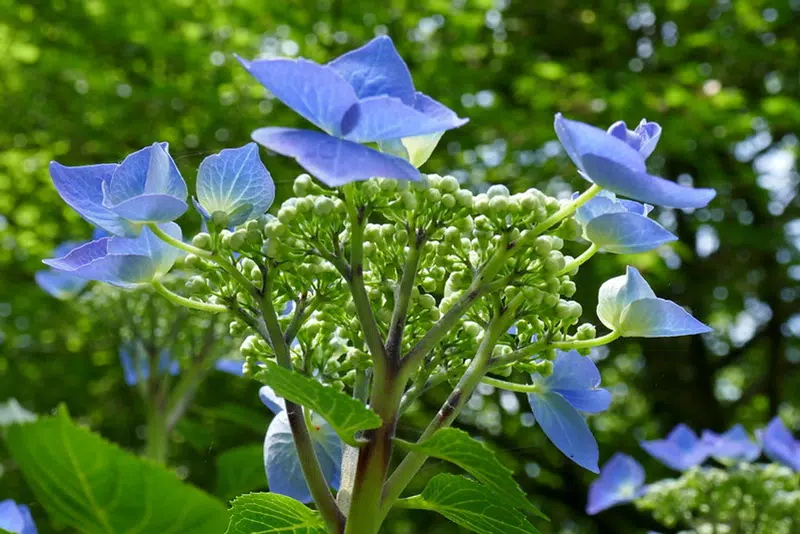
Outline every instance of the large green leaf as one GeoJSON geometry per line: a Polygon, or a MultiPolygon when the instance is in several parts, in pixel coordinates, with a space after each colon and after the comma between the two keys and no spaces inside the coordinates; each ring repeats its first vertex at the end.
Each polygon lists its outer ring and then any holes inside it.
{"type": "Polygon", "coordinates": [[[225,501],[229,501],[239,495],[268,487],[265,471],[263,467],[264,461],[264,449],[262,443],[237,447],[226,451],[217,457],[217,480],[215,494],[225,501]]]}
{"type": "Polygon", "coordinates": [[[39,501],[53,518],[86,534],[146,533],[173,534],[218,534],[224,531],[228,516],[223,503],[195,488],[180,481],[172,472],[127,452],[72,422],[64,410],[57,415],[39,419],[34,422],[11,426],[8,430],[7,441],[10,452],[39,501]]]}
{"type": "Polygon", "coordinates": [[[357,431],[376,428],[381,425],[381,418],[361,402],[333,388],[322,384],[316,380],[282,367],[273,362],[267,362],[266,368],[257,374],[256,378],[273,389],[277,395],[306,407],[322,416],[345,442],[353,446],[360,445],[354,436],[357,431]]]}
{"type": "Polygon", "coordinates": [[[436,476],[431,479],[422,494],[400,501],[403,507],[429,510],[438,512],[462,527],[480,534],[539,534],[538,530],[530,523],[524,515],[513,507],[504,496],[488,490],[485,486],[462,476],[443,473],[436,476]]]}
{"type": "Polygon", "coordinates": [[[398,440],[401,445],[410,450],[450,462],[462,468],[482,483],[509,501],[510,505],[528,511],[546,519],[546,517],[538,508],[528,501],[525,493],[513,478],[511,470],[502,464],[488,447],[473,438],[467,433],[461,430],[453,428],[444,428],[439,430],[428,439],[416,444],[398,440]]]}
{"type": "Polygon", "coordinates": [[[254,493],[237,497],[232,503],[230,523],[225,534],[327,534],[327,530],[318,512],[310,509],[298,501],[282,495],[273,493],[254,493]]]}

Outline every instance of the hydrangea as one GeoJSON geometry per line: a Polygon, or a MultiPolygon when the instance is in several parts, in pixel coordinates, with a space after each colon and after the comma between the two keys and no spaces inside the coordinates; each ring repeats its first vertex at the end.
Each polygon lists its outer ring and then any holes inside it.
{"type": "Polygon", "coordinates": [[[778,462],[791,468],[796,471],[800,471],[800,440],[796,440],[788,429],[779,417],[774,417],[761,433],[761,439],[765,455],[774,461],[778,462]]]}
{"type": "MultiPolygon", "coordinates": [[[[583,228],[583,237],[607,252],[622,254],[631,254],[649,251],[669,242],[679,239],[647,216],[653,206],[617,198],[612,192],[604,190],[577,210],[576,219],[583,228]]],[[[577,198],[577,192],[572,198],[577,198]]]]}
{"type": "MultiPolygon", "coordinates": [[[[264,463],[270,491],[293,498],[304,503],[312,502],[312,497],[305,481],[293,439],[284,400],[276,395],[272,389],[264,385],[259,391],[260,399],[275,415],[267,430],[264,443],[264,463]]],[[[330,425],[318,415],[313,413],[306,419],[314,448],[323,474],[330,487],[338,489],[341,482],[342,441],[330,425]]]]}
{"type": "MultiPolygon", "coordinates": [[[[88,280],[95,280],[130,288],[149,283],[160,278],[169,271],[182,252],[165,243],[153,234],[149,228],[145,228],[137,238],[103,237],[80,246],[61,257],[43,260],[46,264],[59,271],[88,280]]],[[[180,227],[173,222],[158,225],[164,232],[175,239],[180,240],[182,235],[180,227]]]]}
{"type": "Polygon", "coordinates": [[[444,131],[463,125],[466,121],[442,104],[415,90],[408,68],[387,36],[380,36],[358,49],[351,51],[323,66],[306,59],[268,59],[249,61],[239,58],[243,66],[276,97],[324,132],[272,127],[255,130],[251,137],[257,142],[278,153],[295,158],[307,171],[331,187],[373,177],[418,180],[421,176],[409,159],[418,165],[427,157],[444,131]],[[392,152],[405,152],[404,157],[379,152],[360,144],[378,142],[392,152]]]}
{"type": "MultiPolygon", "coordinates": [[[[139,343],[130,343],[122,346],[119,351],[120,361],[123,368],[124,380],[128,386],[133,386],[144,380],[148,380],[150,376],[150,365],[146,354],[139,343]]],[[[180,373],[180,365],[178,360],[173,358],[169,350],[165,349],[160,352],[157,373],[162,374],[168,374],[174,377],[180,373]]],[[[214,369],[237,376],[242,376],[243,360],[228,358],[217,359],[214,365],[214,369]]]]}
{"type": "Polygon", "coordinates": [[[8,532],[12,534],[37,534],[37,528],[32,517],[30,510],[27,505],[17,503],[10,499],[0,502],[0,529],[8,532]]]}
{"type": "Polygon", "coordinates": [[[643,492],[645,477],[645,472],[642,466],[631,456],[617,452],[601,469],[599,477],[590,484],[588,495],[588,500],[586,510],[587,514],[594,515],[602,511],[617,505],[631,502],[640,496],[643,492]]]}
{"type": "Polygon", "coordinates": [[[702,440],[687,426],[683,424],[679,424],[669,433],[666,439],[640,442],[643,449],[652,456],[670,468],[680,471],[684,471],[701,464],[709,457],[710,450],[707,444],[702,440]]]}
{"type": "Polygon", "coordinates": [[[607,410],[611,401],[611,396],[608,391],[599,387],[601,379],[599,371],[592,361],[573,350],[568,352],[559,352],[553,366],[552,374],[544,378],[539,373],[531,375],[537,391],[527,396],[536,420],[552,443],[568,457],[579,465],[593,472],[598,472],[599,451],[597,443],[586,422],[583,413],[598,413],[607,410]]]}
{"type": "Polygon", "coordinates": [[[555,116],[555,131],[567,154],[585,179],[618,194],[655,205],[677,208],[698,208],[706,206],[717,194],[711,189],[686,187],[647,173],[645,160],[656,146],[661,130],[657,124],[644,122],[634,131],[628,130],[624,123],[615,123],[608,132],[581,122],[565,119],[560,113],[555,116]]]}
{"type": "Polygon", "coordinates": [[[709,449],[710,455],[721,463],[740,462],[751,462],[760,456],[761,452],[760,446],[752,440],[747,432],[741,424],[737,424],[723,434],[718,434],[709,430],[704,430],[701,439],[709,449]]]}
{"type": "Polygon", "coordinates": [[[133,237],[138,235],[143,225],[149,223],[163,223],[175,220],[187,210],[187,187],[168,151],[168,143],[155,143],[126,157],[121,164],[106,164],[72,167],[64,166],[56,162],[50,162],[50,172],[55,186],[62,199],[89,222],[115,235],[133,237]]]}
{"type": "Polygon", "coordinates": [[[600,287],[598,299],[597,314],[601,322],[607,327],[625,337],[671,337],[706,333],[712,330],[694,318],[682,308],[673,302],[657,297],[645,280],[635,268],[628,266],[625,275],[613,278],[607,281],[600,287]]]}
{"type": "MultiPolygon", "coordinates": [[[[53,297],[63,300],[68,300],[78,295],[85,287],[89,282],[81,277],[61,271],[52,269],[43,269],[34,273],[34,277],[37,284],[42,289],[53,297]]],[[[76,242],[65,242],[54,249],[53,253],[57,258],[66,255],[69,251],[82,245],[84,243],[76,242]]]]}
{"type": "Polygon", "coordinates": [[[224,149],[220,153],[209,156],[201,162],[198,172],[196,188],[197,197],[193,200],[196,208],[205,220],[216,220],[221,227],[231,227],[240,225],[249,219],[256,218],[266,212],[274,200],[275,188],[270,174],[259,158],[257,145],[253,142],[235,149],[224,149]]]}

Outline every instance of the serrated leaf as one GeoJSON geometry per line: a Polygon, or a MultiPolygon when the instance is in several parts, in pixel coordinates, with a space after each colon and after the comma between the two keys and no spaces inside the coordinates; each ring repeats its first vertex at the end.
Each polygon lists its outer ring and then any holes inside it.
{"type": "Polygon", "coordinates": [[[487,489],[481,484],[462,476],[443,473],[433,477],[420,495],[401,501],[404,507],[428,510],[438,512],[463,528],[482,534],[540,534],[524,515],[510,505],[505,497],[487,489]]]}
{"type": "Polygon", "coordinates": [[[230,522],[225,534],[327,534],[327,530],[318,512],[310,509],[301,503],[289,497],[274,493],[254,493],[237,497],[232,503],[230,522]]]}
{"type": "Polygon", "coordinates": [[[171,472],[155,464],[137,457],[72,422],[64,410],[57,415],[39,419],[34,422],[12,426],[8,429],[7,440],[9,450],[38,499],[52,518],[86,534],[148,533],[195,534],[220,534],[229,520],[222,502],[181,481],[171,472]]]}
{"type": "Polygon", "coordinates": [[[533,513],[544,519],[548,519],[537,507],[528,501],[525,493],[512,477],[512,471],[500,462],[492,451],[482,443],[474,439],[467,433],[461,430],[453,428],[442,428],[435,433],[429,439],[417,444],[405,442],[400,442],[402,446],[413,451],[450,462],[460,467],[496,493],[508,500],[510,505],[533,513]]]}
{"type": "Polygon", "coordinates": [[[379,416],[359,401],[333,388],[322,384],[316,380],[282,367],[273,362],[267,362],[266,367],[256,375],[256,379],[271,387],[277,395],[304,406],[322,416],[345,442],[352,446],[360,446],[354,436],[357,431],[376,428],[382,424],[379,416]]]}
{"type": "Polygon", "coordinates": [[[230,449],[219,455],[216,460],[217,470],[217,478],[215,494],[225,501],[229,501],[240,494],[267,488],[267,480],[263,469],[258,468],[264,463],[264,452],[262,443],[251,445],[246,445],[230,449]]]}

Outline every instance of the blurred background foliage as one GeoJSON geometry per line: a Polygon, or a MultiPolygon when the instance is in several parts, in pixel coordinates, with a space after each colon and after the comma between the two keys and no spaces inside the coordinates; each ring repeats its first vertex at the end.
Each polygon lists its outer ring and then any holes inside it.
{"type": "MultiPolygon", "coordinates": [[[[124,385],[112,321],[75,304],[53,300],[34,285],[33,274],[55,245],[67,239],[88,239],[91,228],[57,197],[46,168],[52,158],[69,165],[111,162],[155,140],[166,141],[190,186],[201,158],[220,149],[247,143],[251,129],[266,125],[299,126],[302,119],[273,99],[238,65],[234,56],[302,55],[324,62],[380,33],[390,33],[411,69],[417,86],[472,120],[465,127],[448,133],[423,171],[453,174],[479,190],[503,182],[515,192],[533,186],[562,196],[585,186],[559,148],[551,124],[555,112],[605,127],[619,118],[635,125],[643,116],[661,123],[665,131],[650,170],[684,183],[717,188],[719,196],[708,208],[691,212],[659,209],[655,217],[681,237],[681,242],[635,258],[605,255],[580,270],[578,298],[591,319],[597,287],[632,263],[643,271],[659,295],[680,302],[716,329],[712,336],[674,339],[618,341],[599,355],[604,382],[615,394],[611,411],[592,420],[604,460],[620,450],[644,459],[637,440],[662,436],[677,422],[720,431],[739,421],[752,430],[780,412],[796,430],[800,425],[800,313],[800,221],[797,162],[800,121],[799,46],[800,1],[671,0],[650,1],[385,0],[381,2],[331,0],[268,2],[249,0],[0,0],[0,400],[15,396],[27,409],[46,414],[65,401],[74,416],[111,440],[133,450],[142,449],[143,417],[133,390],[124,385]]],[[[589,519],[584,514],[586,487],[594,476],[570,463],[533,427],[524,397],[485,389],[473,398],[459,424],[482,435],[504,457],[528,492],[553,519],[542,532],[642,533],[654,525],[627,506],[589,519]]],[[[173,464],[188,481],[225,498],[264,485],[259,446],[270,416],[256,398],[257,386],[217,372],[210,377],[175,438],[173,464]],[[219,476],[216,464],[235,466],[219,476]]],[[[458,532],[458,528],[431,514],[394,512],[385,532],[458,532]]],[[[33,499],[14,466],[0,449],[0,498],[33,499]]],[[[399,433],[410,438],[444,398],[445,391],[433,391],[401,424],[399,433]]],[[[299,168],[289,159],[261,153],[284,199],[299,168]]],[[[34,503],[32,507],[42,532],[63,531],[34,503]]],[[[646,464],[652,480],[668,473],[652,462],[646,464]]],[[[420,479],[446,467],[430,461],[420,479]]],[[[200,224],[196,214],[184,219],[187,230],[200,224]]]]}

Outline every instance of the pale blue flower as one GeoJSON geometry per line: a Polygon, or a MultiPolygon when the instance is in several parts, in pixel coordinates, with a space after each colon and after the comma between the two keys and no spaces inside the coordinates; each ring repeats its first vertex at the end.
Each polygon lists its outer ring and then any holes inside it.
{"type": "Polygon", "coordinates": [[[602,511],[617,505],[631,502],[643,494],[645,475],[643,467],[631,456],[617,452],[601,469],[599,477],[590,484],[588,495],[588,500],[586,510],[587,514],[594,515],[602,511]]]}
{"type": "Polygon", "coordinates": [[[707,443],[703,442],[689,427],[683,424],[679,424],[668,434],[666,439],[641,442],[642,448],[652,456],[670,468],[680,471],[684,471],[701,464],[708,458],[711,450],[707,443]]]}
{"type": "Polygon", "coordinates": [[[27,505],[17,503],[10,499],[0,501],[0,529],[8,532],[12,534],[37,534],[37,528],[32,517],[30,510],[27,505]]]}

